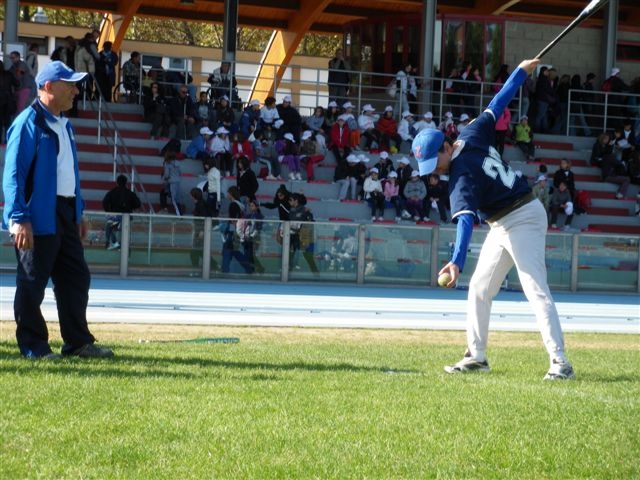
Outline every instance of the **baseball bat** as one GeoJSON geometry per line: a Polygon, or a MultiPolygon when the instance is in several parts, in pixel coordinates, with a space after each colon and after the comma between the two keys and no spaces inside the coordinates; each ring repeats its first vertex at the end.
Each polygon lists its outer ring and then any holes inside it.
{"type": "Polygon", "coordinates": [[[608,1],[606,0],[592,0],[572,22],[555,38],[537,54],[534,58],[539,59],[543,57],[549,51],[564,37],[583,21],[594,13],[608,1]]]}

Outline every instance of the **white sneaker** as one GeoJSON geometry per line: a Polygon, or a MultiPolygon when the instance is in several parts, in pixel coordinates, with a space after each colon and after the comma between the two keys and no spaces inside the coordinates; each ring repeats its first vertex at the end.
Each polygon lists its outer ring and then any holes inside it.
{"type": "Polygon", "coordinates": [[[110,250],[114,250],[120,248],[120,246],[119,242],[116,242],[112,244],[106,249],[110,250]]]}
{"type": "Polygon", "coordinates": [[[368,262],[366,265],[364,274],[366,275],[364,276],[374,275],[376,271],[376,267],[375,263],[371,262],[368,262]]]}
{"type": "Polygon", "coordinates": [[[289,175],[288,176],[290,180],[294,180],[295,179],[295,175],[294,172],[289,172],[289,175]]]}
{"type": "Polygon", "coordinates": [[[401,221],[401,217],[395,217],[395,219],[396,223],[400,223],[401,221]]]}
{"type": "Polygon", "coordinates": [[[407,210],[403,210],[401,213],[402,218],[405,219],[410,219],[411,217],[410,213],[407,210]]]}
{"type": "Polygon", "coordinates": [[[295,175],[296,180],[302,180],[302,177],[300,172],[297,172],[295,175]]]}
{"type": "Polygon", "coordinates": [[[470,356],[469,352],[466,352],[462,360],[453,365],[448,365],[444,367],[445,372],[452,374],[475,372],[489,372],[490,370],[487,360],[480,362],[470,356]]]}
{"type": "Polygon", "coordinates": [[[266,179],[269,180],[276,180],[276,177],[270,174],[266,176],[266,179]]]}
{"type": "Polygon", "coordinates": [[[379,216],[377,219],[378,221],[382,221],[384,220],[383,216],[379,216]]]}
{"type": "Polygon", "coordinates": [[[372,222],[375,222],[376,221],[376,217],[374,216],[372,216],[371,219],[372,222]]]}
{"type": "Polygon", "coordinates": [[[415,222],[416,222],[420,221],[420,217],[418,216],[414,216],[413,218],[415,222]]]}
{"type": "Polygon", "coordinates": [[[569,362],[563,361],[553,360],[550,368],[544,378],[544,380],[569,380],[575,378],[575,374],[573,369],[569,362]]]}

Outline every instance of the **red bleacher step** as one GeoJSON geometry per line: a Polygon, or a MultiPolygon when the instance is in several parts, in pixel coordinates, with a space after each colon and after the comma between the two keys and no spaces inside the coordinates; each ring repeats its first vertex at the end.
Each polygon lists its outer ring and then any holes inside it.
{"type": "Polygon", "coordinates": [[[640,235],[640,225],[623,225],[601,224],[589,224],[586,231],[597,232],[610,233],[629,234],[640,235]]]}
{"type": "MultiPolygon", "coordinates": [[[[82,171],[113,172],[113,163],[98,163],[83,161],[79,161],[79,169],[82,171]]],[[[156,166],[146,165],[136,165],[136,171],[139,173],[157,174],[160,182],[160,176],[162,169],[161,165],[156,166]]]]}
{"type": "Polygon", "coordinates": [[[621,216],[626,217],[630,215],[629,209],[625,208],[615,207],[601,207],[593,206],[588,209],[588,214],[596,215],[615,216],[621,216]]]}
{"type": "MultiPolygon", "coordinates": [[[[118,131],[120,136],[125,138],[146,139],[150,139],[150,135],[148,131],[125,130],[119,129],[118,131]]],[[[74,128],[76,135],[80,135],[95,136],[97,137],[98,129],[97,127],[91,127],[79,126],[74,128]]]]}
{"type": "MultiPolygon", "coordinates": [[[[113,153],[113,147],[109,145],[103,144],[97,144],[78,143],[77,147],[79,151],[83,152],[98,153],[113,153]]],[[[131,156],[132,155],[159,156],[159,149],[151,147],[143,147],[127,146],[127,150],[131,156]]]]}
{"type": "MultiPolygon", "coordinates": [[[[559,166],[562,157],[540,157],[535,159],[535,163],[542,163],[540,164],[559,166]]],[[[570,159],[571,166],[582,167],[588,167],[589,163],[585,160],[581,159],[570,159]]]]}
{"type": "Polygon", "coordinates": [[[571,143],[562,142],[546,141],[534,140],[535,145],[545,149],[564,150],[570,151],[573,150],[573,144],[571,143]]]}
{"type": "MultiPolygon", "coordinates": [[[[140,122],[144,121],[144,117],[142,113],[120,112],[111,112],[111,117],[116,121],[123,121],[140,122]]],[[[78,118],[91,119],[97,119],[98,115],[97,111],[84,110],[80,110],[78,113],[78,118]]],[[[103,118],[105,118],[107,114],[103,113],[103,118]]]]}

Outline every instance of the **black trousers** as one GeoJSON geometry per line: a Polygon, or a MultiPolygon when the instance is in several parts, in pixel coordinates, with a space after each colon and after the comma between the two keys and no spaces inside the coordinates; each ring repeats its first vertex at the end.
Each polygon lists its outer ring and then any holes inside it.
{"type": "Polygon", "coordinates": [[[14,313],[17,326],[16,336],[20,352],[26,357],[38,357],[50,353],[51,349],[48,343],[48,329],[40,308],[48,281],[52,280],[58,313],[61,335],[64,342],[62,353],[68,352],[95,340],[87,325],[86,312],[90,282],[90,273],[84,257],[84,251],[75,220],[75,201],[58,197],[56,208],[56,234],[34,236],[34,246],[32,250],[16,250],[17,264],[16,294],[14,301],[14,313]]]}

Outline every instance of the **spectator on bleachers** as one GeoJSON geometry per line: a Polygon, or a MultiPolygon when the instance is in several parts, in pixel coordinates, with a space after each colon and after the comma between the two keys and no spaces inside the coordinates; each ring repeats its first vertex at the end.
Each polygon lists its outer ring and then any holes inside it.
{"type": "Polygon", "coordinates": [[[266,168],[266,179],[271,180],[280,179],[280,166],[274,146],[273,142],[269,142],[264,136],[264,132],[259,129],[254,132],[253,137],[254,137],[253,146],[257,162],[265,166],[262,168],[266,168]]]}
{"type": "Polygon", "coordinates": [[[103,43],[103,48],[99,53],[99,60],[96,65],[96,81],[105,101],[107,102],[111,102],[113,89],[116,83],[116,69],[119,63],[119,57],[112,49],[112,42],[108,41],[103,43]]]}
{"type": "Polygon", "coordinates": [[[628,118],[623,121],[622,134],[622,138],[628,143],[629,147],[627,153],[627,157],[623,159],[625,160],[626,162],[637,148],[637,144],[636,135],[633,129],[633,122],[628,118]]]}
{"type": "Polygon", "coordinates": [[[296,141],[299,141],[302,127],[302,119],[297,109],[292,106],[291,97],[287,95],[283,98],[281,103],[276,106],[279,117],[283,122],[283,124],[280,130],[283,136],[287,133],[291,133],[293,137],[296,141]]]}
{"type": "Polygon", "coordinates": [[[178,92],[178,95],[171,98],[168,103],[171,124],[175,127],[175,133],[174,137],[181,140],[190,139],[197,135],[196,122],[195,104],[188,94],[187,86],[182,85],[178,92]]]}
{"type": "Polygon", "coordinates": [[[200,128],[205,126],[211,129],[216,126],[215,110],[212,103],[209,100],[206,92],[202,91],[199,95],[199,99],[194,108],[196,120],[196,126],[200,128]]]}
{"type": "Polygon", "coordinates": [[[169,128],[171,124],[171,119],[167,99],[160,93],[159,84],[155,82],[150,86],[151,94],[144,97],[144,117],[146,122],[150,122],[152,126],[150,133],[152,139],[160,138],[165,139],[169,136],[169,128]]]}
{"type": "Polygon", "coordinates": [[[244,109],[241,115],[239,123],[239,130],[243,135],[245,139],[248,139],[255,130],[258,129],[260,120],[260,101],[256,99],[252,99],[244,109]]]}
{"type": "Polygon", "coordinates": [[[360,132],[357,119],[353,112],[354,106],[349,100],[343,104],[343,113],[346,123],[349,128],[349,145],[351,149],[360,150],[360,132]]]}
{"type": "Polygon", "coordinates": [[[96,64],[100,61],[100,56],[98,50],[97,39],[92,32],[88,32],[79,42],[75,52],[75,70],[81,72],[85,72],[89,73],[86,79],[81,85],[81,93],[84,88],[88,99],[91,99],[93,95],[93,84],[96,74],[96,64]]]}
{"type": "Polygon", "coordinates": [[[632,144],[630,144],[624,136],[622,127],[615,127],[614,132],[611,142],[613,146],[613,151],[616,161],[626,166],[626,162],[634,148],[632,144]]]}
{"type": "Polygon", "coordinates": [[[412,142],[414,137],[415,131],[413,127],[413,114],[409,111],[404,111],[402,114],[402,118],[398,125],[398,134],[403,141],[408,142],[412,142]]]}
{"type": "Polygon", "coordinates": [[[39,47],[37,43],[33,43],[29,45],[29,48],[25,57],[25,62],[28,66],[33,76],[37,76],[39,66],[38,65],[38,59],[39,47]]]}
{"type": "Polygon", "coordinates": [[[614,67],[611,71],[610,75],[603,83],[600,90],[608,94],[607,102],[608,104],[608,113],[609,121],[607,127],[611,128],[618,123],[620,118],[626,115],[626,93],[630,91],[629,87],[620,76],[620,68],[614,67]]]}
{"type": "Polygon", "coordinates": [[[224,95],[220,97],[215,105],[216,119],[218,127],[224,127],[229,133],[233,134],[238,130],[238,126],[235,120],[235,112],[231,105],[228,96],[224,95]]]}
{"type": "Polygon", "coordinates": [[[333,125],[336,123],[337,119],[341,114],[338,104],[334,101],[330,101],[325,111],[325,121],[324,119],[323,127],[327,136],[330,136],[333,125]]]}
{"type": "Polygon", "coordinates": [[[20,85],[17,80],[9,71],[5,71],[4,64],[0,59],[0,144],[6,144],[6,134],[11,124],[12,117],[16,109],[16,102],[14,94],[15,89],[20,85]]]}
{"type": "Polygon", "coordinates": [[[289,220],[289,213],[290,209],[289,198],[291,194],[287,189],[285,184],[281,184],[275,193],[274,198],[272,202],[264,202],[259,205],[269,209],[277,209],[280,221],[285,221],[289,220]]]}
{"type": "Polygon", "coordinates": [[[216,164],[215,159],[209,157],[203,164],[207,179],[206,182],[206,187],[204,190],[206,194],[206,199],[207,206],[212,217],[217,217],[219,213],[221,198],[222,194],[221,187],[221,173],[216,164]]]}
{"type": "Polygon", "coordinates": [[[406,209],[416,222],[417,222],[425,218],[424,200],[427,195],[427,189],[417,170],[413,170],[411,173],[411,178],[404,188],[405,205],[406,209]]]}
{"type": "Polygon", "coordinates": [[[457,127],[453,119],[453,115],[451,111],[447,111],[444,115],[443,119],[438,126],[438,127],[445,135],[453,140],[457,138],[458,134],[457,127]]]}
{"type": "Polygon", "coordinates": [[[547,178],[545,174],[539,174],[536,179],[534,184],[532,188],[533,193],[543,205],[548,212],[550,198],[549,189],[546,182],[547,178]]]}
{"type": "Polygon", "coordinates": [[[102,205],[105,212],[109,213],[105,226],[105,248],[110,249],[116,249],[120,247],[116,234],[120,227],[122,220],[122,215],[112,215],[115,213],[131,213],[140,208],[141,204],[139,199],[136,193],[127,187],[127,177],[124,175],[119,175],[116,180],[116,187],[108,191],[103,198],[102,205]]]}
{"type": "Polygon", "coordinates": [[[421,120],[415,122],[414,127],[416,134],[423,130],[423,129],[430,128],[436,129],[437,127],[436,123],[433,120],[433,113],[429,111],[424,114],[421,120]]]}
{"type": "Polygon", "coordinates": [[[362,112],[358,118],[358,126],[361,134],[365,139],[365,149],[370,150],[374,142],[376,143],[376,147],[380,147],[380,134],[376,127],[376,123],[380,119],[379,115],[375,114],[375,109],[369,104],[363,105],[362,112]]]}
{"type": "Polygon", "coordinates": [[[393,153],[395,153],[399,151],[402,139],[398,133],[398,125],[394,117],[393,107],[389,105],[386,106],[383,114],[376,123],[376,129],[378,130],[380,139],[380,148],[384,149],[393,153]]]}
{"type": "Polygon", "coordinates": [[[181,169],[176,158],[176,152],[170,150],[165,153],[162,174],[163,187],[160,196],[160,200],[161,206],[166,213],[167,209],[167,197],[170,197],[175,211],[176,215],[181,216],[181,190],[180,186],[181,178],[181,169]]]}
{"type": "Polygon", "coordinates": [[[438,212],[441,223],[446,224],[448,220],[446,205],[446,199],[448,193],[440,182],[440,175],[433,173],[428,176],[426,187],[427,187],[427,194],[425,198],[425,202],[424,209],[426,220],[428,220],[430,216],[430,211],[433,207],[438,212]]]}
{"type": "Polygon", "coordinates": [[[569,134],[572,136],[576,136],[579,128],[583,136],[591,137],[592,133],[585,116],[585,105],[586,97],[583,91],[584,87],[581,81],[580,75],[574,74],[571,78],[571,90],[573,90],[571,94],[571,110],[569,134]]]}
{"type": "Polygon", "coordinates": [[[560,161],[560,165],[558,170],[554,173],[553,178],[553,190],[557,189],[562,181],[565,183],[567,188],[568,189],[572,199],[575,198],[575,178],[573,173],[571,170],[571,162],[566,158],[562,158],[560,161]]]}
{"type": "Polygon", "coordinates": [[[200,188],[195,187],[190,190],[190,197],[193,205],[193,209],[190,215],[201,218],[194,220],[194,224],[192,244],[192,248],[190,252],[191,266],[198,268],[201,264],[201,260],[203,257],[204,233],[204,222],[203,218],[212,216],[204,197],[203,192],[200,188]]]}
{"type": "Polygon", "coordinates": [[[310,130],[305,130],[301,136],[300,153],[300,160],[305,166],[307,177],[307,181],[314,181],[314,165],[315,165],[323,161],[325,157],[321,152],[322,151],[317,138],[313,138],[313,132],[310,130]]]}
{"type": "Polygon", "coordinates": [[[319,270],[315,262],[314,251],[315,247],[313,226],[308,223],[314,221],[313,215],[311,211],[306,205],[306,199],[302,193],[292,193],[289,198],[290,210],[289,214],[290,226],[290,259],[289,266],[290,270],[299,269],[298,260],[300,250],[312,273],[317,274],[319,270]]]}
{"type": "Polygon", "coordinates": [[[314,139],[318,144],[319,147],[323,152],[326,146],[326,141],[324,129],[325,116],[324,108],[317,105],[312,116],[306,118],[303,125],[307,130],[311,131],[314,139]]]}
{"type": "Polygon", "coordinates": [[[60,60],[64,63],[70,68],[75,70],[75,51],[77,47],[77,42],[74,37],[69,35],[65,37],[63,49],[60,53],[60,60]]]}
{"type": "Polygon", "coordinates": [[[619,185],[615,198],[620,199],[624,198],[626,196],[630,182],[629,173],[624,163],[616,158],[615,154],[607,155],[603,157],[601,166],[602,178],[604,182],[619,185]]]}
{"type": "Polygon", "coordinates": [[[533,81],[531,73],[529,74],[525,80],[522,86],[522,94],[520,106],[519,117],[528,116],[530,108],[532,98],[534,94],[535,84],[533,81]]]}
{"type": "Polygon", "coordinates": [[[393,164],[389,156],[389,153],[385,151],[381,151],[379,155],[379,161],[373,166],[378,169],[380,181],[383,181],[388,178],[390,172],[394,171],[393,164]]]}
{"type": "Polygon", "coordinates": [[[566,129],[568,116],[569,94],[569,90],[571,86],[571,77],[567,74],[562,74],[556,86],[557,106],[553,109],[554,121],[551,133],[559,135],[566,135],[566,129]]]}
{"type": "Polygon", "coordinates": [[[301,180],[300,165],[299,146],[296,142],[292,132],[286,132],[282,139],[276,141],[276,153],[281,164],[287,164],[289,171],[289,180],[301,180]]]}
{"type": "Polygon", "coordinates": [[[186,154],[188,158],[201,160],[204,164],[208,159],[212,158],[209,148],[211,137],[214,133],[206,126],[200,128],[199,135],[193,138],[186,149],[186,154]]]}
{"type": "Polygon", "coordinates": [[[134,51],[130,53],[130,58],[122,65],[122,72],[123,86],[126,92],[128,92],[128,102],[133,103],[137,102],[137,97],[140,91],[141,83],[144,79],[146,75],[140,63],[140,52],[134,51]]]}
{"type": "Polygon", "coordinates": [[[471,118],[470,117],[467,113],[462,113],[459,118],[459,122],[456,127],[458,135],[467,127],[470,122],[471,118]]]}
{"type": "Polygon", "coordinates": [[[259,203],[254,199],[249,201],[247,205],[245,218],[243,222],[244,226],[239,233],[239,239],[243,249],[243,254],[246,260],[252,267],[255,272],[264,273],[265,268],[257,257],[256,253],[259,249],[260,243],[260,235],[262,230],[264,217],[259,207],[259,203]]]}
{"type": "Polygon", "coordinates": [[[227,215],[228,221],[222,222],[220,229],[223,241],[222,250],[222,267],[221,269],[223,273],[230,273],[231,261],[235,258],[247,274],[253,273],[254,269],[250,262],[238,248],[238,244],[237,225],[244,215],[244,205],[240,202],[240,198],[238,190],[236,186],[230,186],[227,191],[227,198],[229,201],[229,207],[227,215]]]}
{"type": "MultiPolygon", "coordinates": [[[[408,158],[403,156],[398,161],[398,165],[395,170],[398,176],[398,182],[400,189],[400,195],[404,203],[406,199],[404,195],[404,189],[407,183],[410,181],[413,170],[411,166],[410,162],[408,158]]],[[[409,214],[403,212],[403,218],[410,218],[409,214]]]]}
{"type": "Polygon", "coordinates": [[[12,51],[9,56],[10,57],[11,65],[9,71],[14,77],[18,84],[18,85],[14,90],[15,106],[16,104],[15,114],[16,116],[29,105],[31,101],[36,95],[36,86],[35,79],[26,63],[22,60],[18,51],[12,51]]]}
{"type": "Polygon", "coordinates": [[[335,53],[334,57],[328,62],[328,76],[329,100],[339,102],[339,103],[344,102],[349,93],[350,75],[349,71],[351,68],[347,60],[345,59],[342,48],[338,48],[335,53]]]}
{"type": "Polygon", "coordinates": [[[237,159],[237,166],[236,187],[237,185],[240,200],[246,205],[248,200],[255,200],[257,192],[259,188],[259,184],[255,174],[251,167],[250,159],[246,156],[239,156],[237,159]]]}
{"type": "Polygon", "coordinates": [[[345,115],[340,115],[332,127],[330,135],[330,141],[329,146],[335,158],[336,162],[346,162],[347,158],[351,154],[350,141],[350,132],[349,128],[346,124],[347,119],[345,115]]]}
{"type": "Polygon", "coordinates": [[[346,161],[342,160],[337,161],[336,167],[334,171],[334,182],[340,186],[338,197],[339,200],[353,199],[357,199],[357,172],[355,168],[359,161],[355,154],[349,154],[346,159],[346,161]],[[352,195],[348,196],[349,188],[352,195]]]}
{"type": "Polygon", "coordinates": [[[573,198],[566,182],[563,179],[554,190],[550,198],[549,205],[549,216],[550,214],[549,224],[550,228],[557,228],[557,222],[558,214],[561,210],[566,216],[564,227],[565,231],[570,227],[573,217],[573,198]]]}
{"type": "Polygon", "coordinates": [[[503,155],[504,151],[504,146],[506,138],[511,128],[510,124],[511,122],[511,113],[509,108],[505,108],[503,112],[500,117],[496,120],[495,127],[495,142],[494,146],[501,156],[503,155]]]}
{"type": "Polygon", "coordinates": [[[255,161],[254,153],[254,149],[252,144],[244,135],[244,134],[238,131],[232,136],[231,147],[231,151],[232,157],[235,163],[241,157],[247,157],[251,165],[255,161]]]}
{"type": "Polygon", "coordinates": [[[613,146],[610,140],[610,134],[604,132],[599,135],[592,148],[592,151],[590,159],[590,165],[599,167],[601,168],[606,159],[607,162],[609,157],[613,157],[613,146]]]}
{"type": "Polygon", "coordinates": [[[533,127],[536,132],[543,133],[547,133],[549,130],[549,113],[550,108],[556,105],[557,101],[556,93],[550,81],[550,70],[544,66],[540,68],[536,84],[535,94],[536,106],[536,116],[533,122],[533,127]]]}
{"type": "Polygon", "coordinates": [[[493,84],[492,88],[494,93],[498,93],[508,78],[510,74],[509,69],[509,64],[502,64],[499,69],[498,73],[496,75],[493,80],[493,84]]]}
{"type": "Polygon", "coordinates": [[[369,167],[370,158],[366,154],[362,153],[357,156],[359,162],[356,167],[358,173],[357,180],[357,187],[359,194],[357,198],[362,200],[364,196],[362,189],[364,181],[367,176],[369,167]]]}
{"type": "Polygon", "coordinates": [[[372,222],[377,220],[382,222],[384,215],[384,205],[385,199],[382,184],[378,176],[379,173],[377,168],[374,167],[369,170],[369,174],[364,181],[363,185],[364,199],[371,208],[372,222]]]}
{"type": "Polygon", "coordinates": [[[223,61],[220,66],[213,70],[212,74],[209,75],[207,81],[211,86],[211,99],[218,99],[223,96],[226,96],[235,102],[239,102],[239,99],[237,91],[237,81],[231,69],[231,63],[227,61],[223,61]]]}
{"type": "Polygon", "coordinates": [[[528,122],[528,116],[525,115],[520,118],[519,123],[514,126],[514,140],[517,146],[524,154],[527,161],[533,161],[535,158],[535,146],[533,142],[533,134],[530,126],[528,122]]]}
{"type": "Polygon", "coordinates": [[[276,133],[277,128],[274,123],[280,118],[276,106],[276,99],[270,95],[265,99],[263,107],[260,110],[260,128],[263,132],[265,138],[270,141],[274,141],[278,138],[281,138],[276,133]]]}
{"type": "Polygon", "coordinates": [[[215,134],[210,141],[209,145],[209,149],[212,155],[224,176],[228,176],[232,175],[233,169],[233,158],[231,152],[231,147],[228,136],[229,132],[224,126],[220,126],[215,132],[215,134]]]}
{"type": "Polygon", "coordinates": [[[398,183],[398,176],[395,171],[391,171],[388,175],[384,185],[384,193],[385,201],[391,203],[395,211],[395,220],[398,224],[401,220],[402,202],[400,195],[400,187],[398,183]]]}

